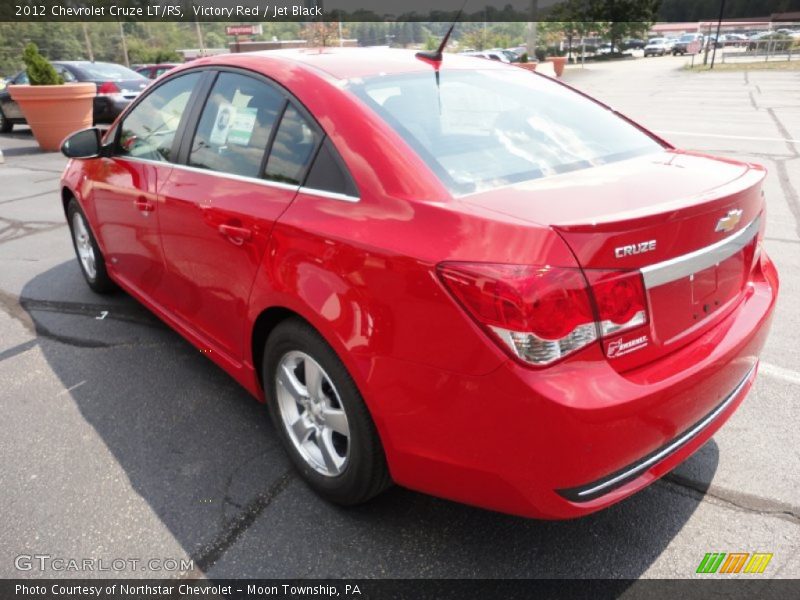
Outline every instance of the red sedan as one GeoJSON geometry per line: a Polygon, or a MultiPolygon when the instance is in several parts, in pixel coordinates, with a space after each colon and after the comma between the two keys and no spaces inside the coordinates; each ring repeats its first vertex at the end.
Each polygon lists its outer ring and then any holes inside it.
{"type": "Polygon", "coordinates": [[[765,222],[762,167],[679,150],[608,107],[558,82],[513,66],[449,54],[439,61],[405,51],[334,49],[230,55],[203,59],[172,70],[140,96],[102,139],[96,129],[77,133],[65,142],[64,152],[72,158],[61,180],[63,204],[87,284],[100,293],[119,287],[139,300],[268,406],[278,434],[303,478],[321,495],[342,505],[364,502],[394,482],[416,490],[500,511],[540,518],[573,518],[608,506],[643,488],[697,451],[736,410],[753,383],[779,287],[775,268],[761,246],[765,222]]]}

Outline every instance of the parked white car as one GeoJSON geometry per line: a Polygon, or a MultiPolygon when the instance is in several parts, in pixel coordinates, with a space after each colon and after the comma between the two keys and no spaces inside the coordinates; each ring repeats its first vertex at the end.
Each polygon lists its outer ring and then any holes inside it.
{"type": "Polygon", "coordinates": [[[487,50],[483,51],[471,51],[459,53],[466,56],[471,56],[484,58],[501,62],[506,63],[510,63],[511,61],[507,55],[501,51],[493,50],[487,50]]]}
{"type": "Polygon", "coordinates": [[[671,52],[673,47],[673,42],[668,38],[651,38],[648,42],[644,49],[644,57],[653,56],[663,56],[671,52]]]}

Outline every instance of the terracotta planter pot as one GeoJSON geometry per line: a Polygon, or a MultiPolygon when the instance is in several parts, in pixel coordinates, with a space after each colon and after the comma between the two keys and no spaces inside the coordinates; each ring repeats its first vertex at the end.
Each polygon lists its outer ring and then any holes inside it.
{"type": "Polygon", "coordinates": [[[557,77],[561,77],[564,71],[565,66],[567,58],[565,57],[560,57],[552,56],[547,58],[547,60],[553,63],[555,73],[557,77]]]}
{"type": "Polygon", "coordinates": [[[534,62],[530,62],[526,63],[512,63],[519,67],[528,70],[535,71],[538,63],[534,62]]]}
{"type": "Polygon", "coordinates": [[[17,102],[41,149],[47,151],[59,151],[62,140],[72,132],[92,126],[93,116],[93,99],[96,94],[96,85],[92,83],[75,83],[73,84],[38,86],[26,85],[12,85],[7,88],[13,100],[17,102]]]}

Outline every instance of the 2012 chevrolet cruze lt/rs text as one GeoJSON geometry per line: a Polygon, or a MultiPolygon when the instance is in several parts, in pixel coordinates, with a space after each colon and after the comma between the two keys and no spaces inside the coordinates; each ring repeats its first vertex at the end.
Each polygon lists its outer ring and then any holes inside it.
{"type": "Polygon", "coordinates": [[[147,89],[102,138],[96,130],[81,131],[65,141],[64,153],[73,158],[62,177],[62,199],[81,268],[90,287],[102,293],[118,285],[171,325],[269,407],[277,432],[301,475],[320,495],[345,505],[365,501],[393,482],[416,490],[500,511],[541,518],[570,518],[601,509],[643,488],[695,452],[735,411],[752,384],[778,290],[777,272],[761,245],[765,222],[762,167],[681,151],[605,106],[549,78],[491,61],[448,55],[438,62],[405,51],[335,49],[230,55],[203,59],[171,71],[147,89]]]}

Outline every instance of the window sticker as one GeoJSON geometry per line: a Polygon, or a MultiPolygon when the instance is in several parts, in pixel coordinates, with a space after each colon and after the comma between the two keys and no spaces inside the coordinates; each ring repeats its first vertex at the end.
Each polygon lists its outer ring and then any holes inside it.
{"type": "Polygon", "coordinates": [[[245,146],[249,144],[253,132],[256,125],[257,108],[239,108],[235,112],[230,129],[228,133],[228,143],[245,146]]]}
{"type": "Polygon", "coordinates": [[[237,111],[231,104],[225,103],[219,107],[209,139],[209,144],[221,146],[225,144],[227,140],[237,111]]]}

